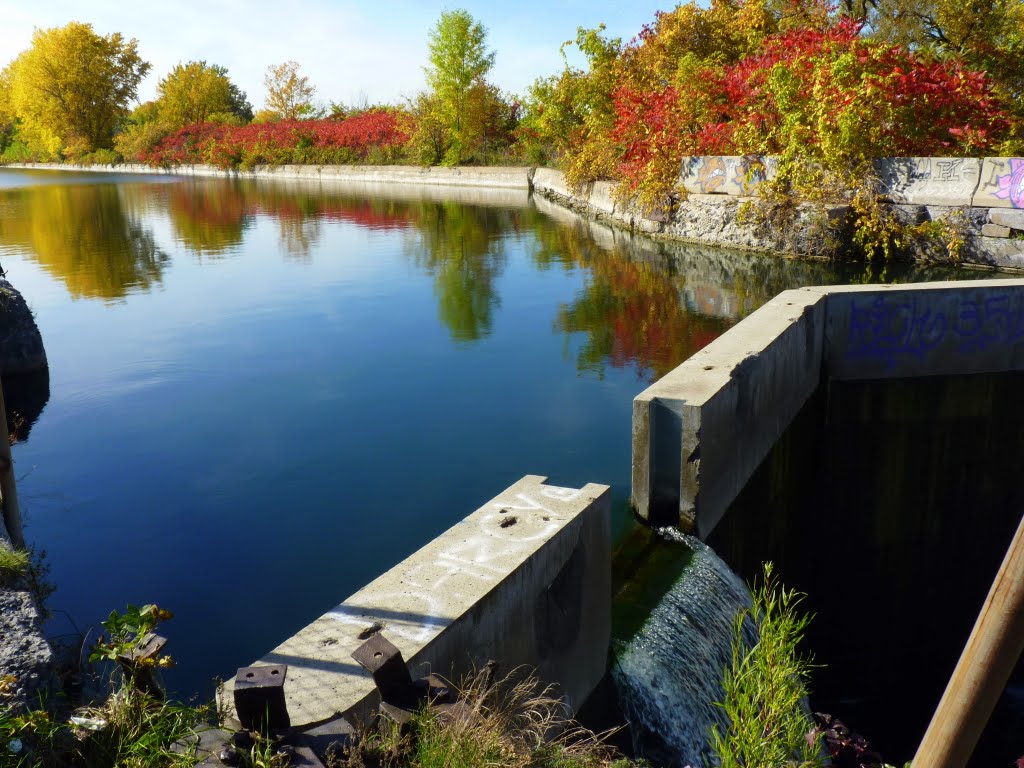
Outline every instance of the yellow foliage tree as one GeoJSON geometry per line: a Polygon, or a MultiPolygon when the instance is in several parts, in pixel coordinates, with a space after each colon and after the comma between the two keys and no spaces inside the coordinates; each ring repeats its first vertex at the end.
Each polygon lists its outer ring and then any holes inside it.
{"type": "Polygon", "coordinates": [[[186,64],[178,64],[158,85],[158,98],[157,102],[159,119],[175,128],[206,121],[216,117],[232,117],[242,120],[252,119],[252,111],[244,93],[228,79],[226,68],[216,65],[209,65],[204,61],[193,61],[186,64]]]}
{"type": "Polygon", "coordinates": [[[316,89],[310,82],[308,76],[299,75],[300,64],[290,60],[281,64],[268,66],[263,83],[267,89],[266,109],[260,112],[268,112],[280,119],[296,119],[312,116],[316,109],[312,102],[316,89]]]}
{"type": "Polygon", "coordinates": [[[10,108],[21,122],[20,133],[33,148],[52,157],[67,149],[77,153],[110,147],[118,123],[127,113],[128,104],[136,98],[138,85],[151,66],[140,58],[136,39],[125,40],[120,33],[103,36],[96,34],[90,24],[72,22],[63,27],[35,30],[30,48],[20,54],[10,65],[10,108]]]}

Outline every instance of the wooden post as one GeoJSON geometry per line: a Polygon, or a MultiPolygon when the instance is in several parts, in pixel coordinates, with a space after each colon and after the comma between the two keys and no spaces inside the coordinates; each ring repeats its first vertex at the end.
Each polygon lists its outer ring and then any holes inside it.
{"type": "Polygon", "coordinates": [[[13,462],[11,454],[5,404],[3,396],[2,385],[0,385],[0,496],[3,508],[3,521],[14,548],[24,549],[26,545],[23,532],[17,497],[13,462]]]}
{"type": "Polygon", "coordinates": [[[913,761],[914,768],[964,768],[1024,648],[1024,518],[1022,518],[971,634],[913,761]]]}

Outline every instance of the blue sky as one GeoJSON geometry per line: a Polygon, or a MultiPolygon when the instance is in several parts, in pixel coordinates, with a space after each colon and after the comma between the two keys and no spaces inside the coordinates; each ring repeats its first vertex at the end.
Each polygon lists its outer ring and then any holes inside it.
{"type": "Polygon", "coordinates": [[[674,7],[674,1],[569,0],[564,2],[536,0],[506,3],[387,0],[354,2],[349,0],[173,0],[156,3],[121,0],[0,0],[0,67],[30,45],[33,28],[60,26],[70,21],[90,22],[101,35],[116,32],[139,39],[141,55],[154,66],[140,88],[140,99],[153,98],[158,80],[178,62],[200,59],[225,66],[258,110],[264,100],[263,73],[268,65],[294,58],[317,87],[317,98],[324,102],[399,101],[422,89],[427,33],[445,9],[465,8],[488,27],[490,48],[497,54],[491,80],[506,91],[521,92],[538,76],[553,73],[561,67],[559,44],[574,37],[577,26],[593,27],[604,21],[610,33],[628,40],[653,18],[656,10],[674,7]]]}

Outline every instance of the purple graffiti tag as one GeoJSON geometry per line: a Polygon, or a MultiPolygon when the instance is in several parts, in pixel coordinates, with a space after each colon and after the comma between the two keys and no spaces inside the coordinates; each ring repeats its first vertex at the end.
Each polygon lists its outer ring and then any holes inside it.
{"type": "Polygon", "coordinates": [[[1014,208],[1024,208],[1024,158],[1009,158],[1010,173],[995,177],[999,187],[995,194],[996,198],[1008,199],[1014,208]]]}
{"type": "Polygon", "coordinates": [[[963,340],[960,346],[960,352],[984,351],[994,344],[1003,345],[1014,345],[1024,338],[1024,307],[1018,306],[1015,310],[1011,305],[1011,297],[1005,293],[981,301],[965,300],[961,302],[953,332],[963,340]]]}
{"type": "Polygon", "coordinates": [[[898,360],[907,357],[920,359],[943,342],[947,334],[948,324],[945,314],[920,305],[916,297],[904,302],[888,302],[882,296],[869,303],[858,305],[857,300],[851,300],[851,310],[847,357],[851,359],[861,358],[881,360],[888,368],[893,368],[898,360]]]}

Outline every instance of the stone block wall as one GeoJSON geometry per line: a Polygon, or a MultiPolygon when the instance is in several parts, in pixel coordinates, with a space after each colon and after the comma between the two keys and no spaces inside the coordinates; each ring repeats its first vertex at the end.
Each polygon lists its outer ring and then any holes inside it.
{"type": "MultiPolygon", "coordinates": [[[[1024,158],[969,158],[915,157],[879,159],[875,164],[885,202],[903,223],[910,225],[949,219],[949,224],[963,229],[966,235],[964,262],[1007,269],[1024,269],[1024,158]]],[[[615,200],[613,187],[601,181],[582,190],[571,190],[560,172],[538,168],[533,177],[533,190],[596,218],[604,218],[624,227],[685,241],[758,250],[777,250],[778,244],[738,216],[741,204],[757,195],[757,187],[776,175],[777,158],[750,156],[685,157],[680,168],[680,185],[688,197],[677,206],[670,219],[650,217],[615,200]]],[[[801,211],[788,250],[814,256],[806,234],[817,224],[814,211],[801,211]]],[[[848,206],[834,205],[822,212],[841,241],[849,236],[848,206]]],[[[931,261],[946,255],[920,251],[914,254],[920,261],[931,261]]]]}

